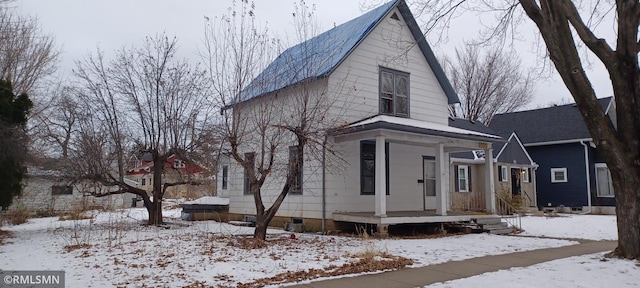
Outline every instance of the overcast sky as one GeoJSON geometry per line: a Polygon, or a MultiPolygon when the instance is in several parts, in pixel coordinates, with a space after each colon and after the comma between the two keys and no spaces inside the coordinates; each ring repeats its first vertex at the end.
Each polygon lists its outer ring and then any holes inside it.
{"type": "MultiPolygon", "coordinates": [[[[201,45],[204,32],[204,16],[211,18],[225,14],[232,0],[100,0],[17,0],[17,4],[22,13],[38,17],[44,31],[54,35],[57,43],[63,50],[61,68],[61,73],[69,74],[75,60],[81,59],[90,52],[95,52],[97,46],[109,56],[113,55],[114,51],[124,46],[139,46],[145,36],[163,32],[178,37],[181,55],[197,60],[197,50],[201,45]]],[[[362,5],[366,0],[307,0],[307,4],[316,6],[315,12],[322,32],[364,13],[362,5]]],[[[264,1],[256,0],[256,15],[259,21],[266,22],[271,32],[281,37],[294,36],[292,13],[294,9],[293,0],[274,0],[264,1]]],[[[453,49],[460,46],[464,40],[473,39],[478,32],[475,28],[480,27],[479,20],[472,15],[455,19],[449,33],[449,41],[437,44],[433,37],[428,38],[437,55],[445,54],[453,56],[453,49]]],[[[538,81],[535,88],[533,101],[528,108],[532,108],[570,98],[570,95],[557,76],[551,79],[538,81]]],[[[607,74],[603,69],[596,66],[589,71],[595,78],[594,84],[598,97],[606,97],[612,94],[607,74]]],[[[519,49],[524,65],[534,65],[541,60],[531,49],[531,42],[523,42],[519,49]]],[[[382,2],[378,0],[369,0],[365,3],[382,2]]],[[[531,30],[531,35],[523,35],[526,39],[535,33],[531,30]]]]}

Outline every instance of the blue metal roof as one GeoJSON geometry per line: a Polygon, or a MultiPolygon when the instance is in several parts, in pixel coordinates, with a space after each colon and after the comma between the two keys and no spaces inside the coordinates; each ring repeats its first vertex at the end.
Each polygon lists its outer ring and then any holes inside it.
{"type": "Polygon", "coordinates": [[[296,84],[306,80],[310,80],[326,76],[332,72],[355,48],[381,20],[390,10],[397,6],[408,25],[420,48],[448,97],[450,104],[459,102],[458,98],[427,43],[404,0],[393,0],[363,15],[338,26],[304,42],[290,48],[286,50],[281,54],[245,88],[241,91],[237,103],[246,101],[296,84]]]}

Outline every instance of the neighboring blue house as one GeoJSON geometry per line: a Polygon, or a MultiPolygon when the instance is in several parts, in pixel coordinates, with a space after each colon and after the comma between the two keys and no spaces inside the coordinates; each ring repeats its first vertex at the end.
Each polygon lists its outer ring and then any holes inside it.
{"type": "MultiPolygon", "coordinates": [[[[539,166],[532,159],[515,132],[503,133],[499,134],[479,122],[456,118],[449,118],[449,126],[489,134],[498,135],[505,139],[505,142],[496,142],[492,143],[494,167],[494,179],[496,196],[506,201],[513,201],[516,197],[523,207],[536,207],[535,169],[539,166]]],[[[452,181],[451,188],[452,205],[464,205],[472,210],[477,202],[482,202],[482,194],[478,195],[473,191],[485,186],[485,178],[481,176],[484,171],[485,156],[483,151],[472,151],[451,153],[450,157],[452,181]],[[460,186],[460,176],[464,177],[466,172],[470,190],[460,186]],[[473,179],[481,179],[474,182],[473,179]]]]}
{"type": "MultiPolygon", "coordinates": [[[[609,171],[603,159],[599,154],[580,113],[575,104],[569,104],[540,109],[502,114],[496,115],[488,127],[499,133],[507,133],[515,131],[526,148],[532,159],[540,166],[536,171],[537,201],[539,207],[558,207],[562,206],[576,210],[601,213],[615,213],[615,200],[609,171]]],[[[615,102],[612,97],[599,99],[602,108],[615,126],[616,122],[615,111],[615,102]]]]}

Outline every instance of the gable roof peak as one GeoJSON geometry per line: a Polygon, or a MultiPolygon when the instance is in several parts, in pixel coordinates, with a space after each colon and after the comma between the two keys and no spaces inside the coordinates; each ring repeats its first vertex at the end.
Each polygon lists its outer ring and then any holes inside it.
{"type": "Polygon", "coordinates": [[[369,34],[394,8],[398,9],[400,15],[406,23],[429,65],[446,94],[449,104],[458,103],[458,98],[426,40],[404,0],[392,0],[360,16],[333,28],[323,33],[287,49],[283,52],[239,93],[236,103],[242,102],[295,85],[299,83],[325,77],[334,71],[369,34]]]}

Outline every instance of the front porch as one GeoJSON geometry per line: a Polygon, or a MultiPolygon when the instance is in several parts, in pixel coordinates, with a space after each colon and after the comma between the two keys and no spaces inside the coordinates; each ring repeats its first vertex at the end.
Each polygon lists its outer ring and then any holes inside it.
{"type": "Polygon", "coordinates": [[[452,196],[453,190],[469,195],[474,193],[474,199],[483,202],[463,210],[487,211],[485,215],[493,215],[496,211],[496,207],[491,143],[503,141],[499,136],[481,133],[418,120],[379,115],[372,118],[354,123],[345,128],[334,131],[332,135],[335,143],[345,143],[346,149],[360,148],[359,158],[352,159],[353,169],[349,171],[352,179],[358,179],[360,183],[344,193],[354,195],[345,199],[351,204],[336,204],[332,210],[334,221],[374,224],[386,226],[398,224],[421,223],[433,223],[467,221],[484,213],[468,212],[460,212],[452,196]],[[486,155],[484,163],[483,185],[477,189],[471,189],[471,176],[465,173],[463,177],[458,177],[458,172],[450,173],[450,152],[482,150],[486,155]],[[452,186],[453,174],[457,184],[452,186]],[[360,195],[353,198],[359,189],[360,195]],[[359,198],[365,201],[352,201],[359,198]]]}

